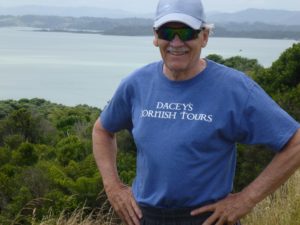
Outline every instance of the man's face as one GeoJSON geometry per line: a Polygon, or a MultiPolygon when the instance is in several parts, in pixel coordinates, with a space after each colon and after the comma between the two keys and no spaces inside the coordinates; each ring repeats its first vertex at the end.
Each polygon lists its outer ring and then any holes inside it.
{"type": "MultiPolygon", "coordinates": [[[[199,60],[202,48],[205,47],[208,40],[208,31],[203,29],[196,37],[196,39],[186,41],[182,41],[177,34],[170,42],[161,38],[159,38],[157,32],[154,32],[155,36],[154,43],[155,46],[159,47],[162,58],[164,62],[165,72],[169,75],[181,73],[180,77],[184,79],[186,75],[186,77],[197,74],[201,69],[199,64],[199,60]]],[[[172,22],[173,23],[168,23],[162,26],[169,28],[180,28],[187,27],[185,24],[172,22]]]]}

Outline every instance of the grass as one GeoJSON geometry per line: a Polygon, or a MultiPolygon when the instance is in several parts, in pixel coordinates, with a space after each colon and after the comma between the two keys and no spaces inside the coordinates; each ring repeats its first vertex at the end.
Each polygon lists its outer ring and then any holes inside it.
{"type": "MultiPolygon", "coordinates": [[[[300,225],[300,170],[298,170],[291,178],[274,193],[257,205],[250,214],[245,217],[242,221],[242,225],[300,225]]],[[[121,223],[116,217],[112,209],[111,208],[108,212],[100,209],[97,213],[93,212],[87,215],[88,208],[82,208],[74,211],[71,215],[67,216],[62,212],[59,218],[55,217],[50,213],[39,222],[35,221],[34,216],[34,210],[32,216],[32,225],[116,225],[121,223]]],[[[103,204],[103,208],[107,209],[107,202],[103,204]]]]}
{"type": "Polygon", "coordinates": [[[242,220],[242,224],[247,225],[300,225],[300,170],[298,170],[292,177],[273,194],[268,197],[256,206],[251,213],[242,220]]]}

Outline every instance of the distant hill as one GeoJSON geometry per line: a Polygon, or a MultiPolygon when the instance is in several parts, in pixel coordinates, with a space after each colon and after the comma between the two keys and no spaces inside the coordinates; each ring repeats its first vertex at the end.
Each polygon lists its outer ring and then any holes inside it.
{"type": "MultiPolygon", "coordinates": [[[[125,18],[121,19],[88,17],[82,17],[78,18],[74,17],[44,16],[27,15],[25,16],[0,16],[0,27],[7,27],[12,26],[37,28],[38,31],[51,32],[62,32],[85,33],[112,35],[142,36],[153,35],[152,27],[153,21],[152,19],[138,18],[125,18]]],[[[241,37],[258,38],[281,39],[289,39],[300,40],[300,25],[294,26],[273,25],[262,23],[235,23],[229,22],[226,24],[216,24],[213,36],[218,37],[241,37]]]]}
{"type": "MultiPolygon", "coordinates": [[[[153,35],[152,27],[153,23],[153,17],[145,15],[139,15],[119,10],[107,10],[96,8],[73,8],[51,7],[40,7],[23,7],[5,9],[1,8],[0,9],[0,27],[14,26],[38,28],[41,31],[54,32],[96,33],[95,34],[140,36],[153,35]],[[9,14],[9,12],[13,15],[1,15],[2,14],[9,14]]],[[[215,23],[214,37],[239,37],[300,40],[300,11],[268,10],[249,9],[234,13],[208,13],[208,22],[215,23]]]]}
{"type": "Polygon", "coordinates": [[[258,23],[256,22],[275,25],[288,25],[286,26],[300,25],[300,11],[275,10],[255,9],[245,9],[247,10],[240,11],[233,13],[208,13],[208,18],[209,22],[212,22],[217,24],[238,23],[258,23]]]}
{"type": "Polygon", "coordinates": [[[13,7],[0,7],[0,15],[11,15],[15,16],[30,15],[54,16],[58,16],[67,17],[65,16],[74,17],[97,17],[118,18],[138,17],[145,18],[153,18],[153,14],[143,14],[135,13],[117,9],[111,9],[92,7],[59,7],[31,5],[25,5],[27,6],[13,7]]]}
{"type": "MultiPolygon", "coordinates": [[[[111,18],[83,17],[78,18],[74,17],[44,16],[27,15],[25,16],[0,16],[0,27],[9,27],[13,26],[24,27],[30,27],[35,28],[36,31],[51,32],[89,33],[109,35],[140,36],[149,36],[153,35],[152,27],[153,23],[153,19],[139,18],[125,18],[121,19],[111,18]]],[[[300,25],[294,26],[273,25],[262,23],[228,23],[226,24],[216,24],[213,34],[214,37],[240,37],[257,38],[280,39],[287,39],[300,40],[300,25]]]]}
{"type": "MultiPolygon", "coordinates": [[[[72,17],[90,17],[123,18],[128,18],[130,17],[154,19],[154,12],[149,12],[148,14],[144,14],[137,12],[136,13],[123,10],[115,9],[111,9],[92,7],[56,7],[33,5],[25,5],[27,6],[13,7],[0,7],[0,15],[11,15],[15,16],[30,15],[34,15],[72,17]]],[[[256,23],[256,22],[275,25],[300,25],[300,11],[277,10],[255,9],[248,9],[240,11],[231,13],[215,12],[207,12],[208,21],[217,24],[225,24],[233,22],[236,23],[256,23]]]]}

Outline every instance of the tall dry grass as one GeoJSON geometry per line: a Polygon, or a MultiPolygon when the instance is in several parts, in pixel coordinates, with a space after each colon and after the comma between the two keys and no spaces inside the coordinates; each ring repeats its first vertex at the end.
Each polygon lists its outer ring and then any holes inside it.
{"type": "Polygon", "coordinates": [[[49,217],[50,218],[44,218],[42,222],[32,224],[35,225],[117,225],[119,220],[113,215],[113,211],[106,214],[98,213],[99,214],[91,213],[87,216],[84,209],[79,209],[75,211],[69,216],[66,216],[62,213],[58,219],[49,217]]]}
{"type": "MultiPolygon", "coordinates": [[[[242,225],[300,225],[300,169],[282,186],[273,194],[268,197],[256,206],[251,213],[242,220],[242,225]]],[[[107,211],[107,203],[105,203],[105,214],[103,210],[99,210],[97,213],[93,212],[87,215],[85,214],[88,209],[82,208],[74,211],[71,215],[67,216],[62,212],[59,218],[55,218],[51,213],[43,218],[41,222],[34,221],[34,216],[33,214],[32,225],[115,225],[120,224],[112,209],[107,211]]]]}
{"type": "Polygon", "coordinates": [[[300,170],[298,170],[292,177],[273,194],[268,197],[256,206],[252,212],[241,221],[245,225],[300,225],[300,170]]]}

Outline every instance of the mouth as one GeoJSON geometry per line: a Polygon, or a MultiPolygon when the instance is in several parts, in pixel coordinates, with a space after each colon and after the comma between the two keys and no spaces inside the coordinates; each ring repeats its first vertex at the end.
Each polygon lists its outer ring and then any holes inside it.
{"type": "Polygon", "coordinates": [[[167,49],[167,53],[168,53],[175,56],[180,56],[184,55],[188,53],[188,49],[184,48],[174,48],[170,47],[168,48],[167,49]]]}

